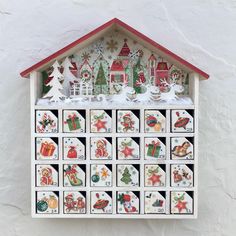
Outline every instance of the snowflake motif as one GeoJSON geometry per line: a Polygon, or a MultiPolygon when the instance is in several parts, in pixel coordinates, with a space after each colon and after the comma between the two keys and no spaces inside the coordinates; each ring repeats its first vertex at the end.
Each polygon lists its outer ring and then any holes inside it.
{"type": "Polygon", "coordinates": [[[116,39],[119,35],[119,30],[116,30],[112,31],[110,35],[108,37],[112,39],[116,39]]]}
{"type": "Polygon", "coordinates": [[[104,50],[104,46],[102,42],[98,42],[94,44],[94,49],[97,54],[102,54],[104,50]]]}
{"type": "Polygon", "coordinates": [[[143,57],[143,51],[144,50],[140,49],[136,52],[138,53],[138,57],[141,57],[139,58],[143,57]]]}
{"type": "Polygon", "coordinates": [[[117,44],[118,46],[118,43],[112,39],[111,40],[106,42],[107,47],[107,51],[108,50],[112,53],[118,49],[117,44]]]}
{"type": "Polygon", "coordinates": [[[81,57],[83,61],[84,60],[85,62],[85,60],[89,60],[91,56],[90,55],[88,52],[84,52],[84,54],[83,52],[81,57]]]}
{"type": "Polygon", "coordinates": [[[139,55],[139,51],[137,50],[131,50],[129,54],[129,58],[132,60],[134,60],[134,61],[138,59],[139,55]]]}

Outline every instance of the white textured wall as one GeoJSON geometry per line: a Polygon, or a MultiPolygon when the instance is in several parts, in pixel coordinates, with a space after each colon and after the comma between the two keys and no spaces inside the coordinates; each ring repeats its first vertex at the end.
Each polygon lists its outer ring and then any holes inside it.
{"type": "Polygon", "coordinates": [[[1,101],[0,148],[0,236],[25,236],[74,235],[121,235],[202,236],[234,236],[236,232],[236,107],[236,1],[216,0],[175,0],[171,1],[147,0],[19,0],[0,0],[0,97],[1,101]],[[210,74],[210,80],[200,82],[200,135],[199,176],[199,218],[195,220],[118,220],[48,220],[30,219],[30,131],[29,80],[19,78],[19,72],[114,17],[119,18],[210,74]]]}

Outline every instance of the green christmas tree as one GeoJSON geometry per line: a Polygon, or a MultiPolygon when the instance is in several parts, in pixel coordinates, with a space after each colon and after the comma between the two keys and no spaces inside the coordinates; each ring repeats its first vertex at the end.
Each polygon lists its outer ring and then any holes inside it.
{"type": "Polygon", "coordinates": [[[142,91],[141,86],[136,83],[138,82],[140,78],[139,77],[139,72],[143,70],[143,66],[141,64],[140,58],[139,58],[136,64],[133,68],[133,88],[135,89],[136,93],[142,93],[142,91]]]}
{"type": "Polygon", "coordinates": [[[124,169],[124,171],[122,175],[121,181],[125,183],[126,184],[128,184],[133,180],[129,177],[131,177],[131,173],[130,175],[129,171],[127,167],[124,169]]]}
{"type": "Polygon", "coordinates": [[[46,83],[50,82],[48,81],[48,77],[49,77],[47,72],[45,71],[43,71],[42,74],[42,93],[44,94],[48,93],[49,89],[50,91],[50,85],[49,87],[46,83]]]}
{"type": "Polygon", "coordinates": [[[104,71],[102,64],[101,62],[99,68],[98,73],[96,79],[95,85],[102,85],[100,86],[104,85],[107,85],[107,83],[104,71]]]}
{"type": "Polygon", "coordinates": [[[108,87],[106,78],[103,66],[102,67],[102,63],[100,63],[99,69],[97,75],[95,83],[96,88],[97,87],[96,91],[98,91],[94,93],[98,94],[101,93],[105,93],[105,94],[107,93],[107,89],[108,87]]]}

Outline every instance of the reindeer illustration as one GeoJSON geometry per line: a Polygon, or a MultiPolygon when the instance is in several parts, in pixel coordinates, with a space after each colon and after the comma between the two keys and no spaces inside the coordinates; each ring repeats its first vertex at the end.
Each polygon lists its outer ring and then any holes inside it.
{"type": "Polygon", "coordinates": [[[153,86],[149,84],[145,85],[140,85],[146,88],[146,91],[143,93],[137,94],[136,99],[135,97],[134,102],[150,102],[151,100],[155,100],[155,99],[159,93],[159,88],[157,86],[153,86]]]}
{"type": "Polygon", "coordinates": [[[168,92],[164,92],[160,94],[159,99],[161,101],[168,101],[166,102],[173,100],[175,100],[179,97],[175,94],[178,93],[182,93],[184,91],[184,87],[182,85],[176,84],[175,80],[172,84],[168,83],[167,83],[166,79],[162,79],[160,80],[162,84],[162,85],[166,85],[167,86],[169,90],[168,92]]]}
{"type": "Polygon", "coordinates": [[[128,86],[127,84],[123,84],[123,86],[122,86],[119,94],[117,94],[113,95],[112,100],[113,102],[122,103],[126,102],[130,102],[136,98],[136,94],[134,89],[133,88],[128,86]]]}

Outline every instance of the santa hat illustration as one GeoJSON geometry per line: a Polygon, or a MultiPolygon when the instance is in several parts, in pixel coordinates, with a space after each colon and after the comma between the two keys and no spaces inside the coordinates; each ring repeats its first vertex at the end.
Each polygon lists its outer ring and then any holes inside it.
{"type": "Polygon", "coordinates": [[[97,143],[98,145],[100,143],[104,145],[105,147],[107,143],[106,140],[102,139],[100,140],[98,140],[97,143]]]}
{"type": "Polygon", "coordinates": [[[47,173],[52,174],[52,172],[51,168],[44,168],[42,169],[42,173],[45,172],[49,172],[47,173]]]}
{"type": "Polygon", "coordinates": [[[131,115],[128,113],[129,114],[125,114],[123,117],[123,119],[127,119],[125,118],[131,119],[131,115]]]}
{"type": "Polygon", "coordinates": [[[64,198],[73,200],[73,195],[71,194],[69,194],[64,198]]]}

